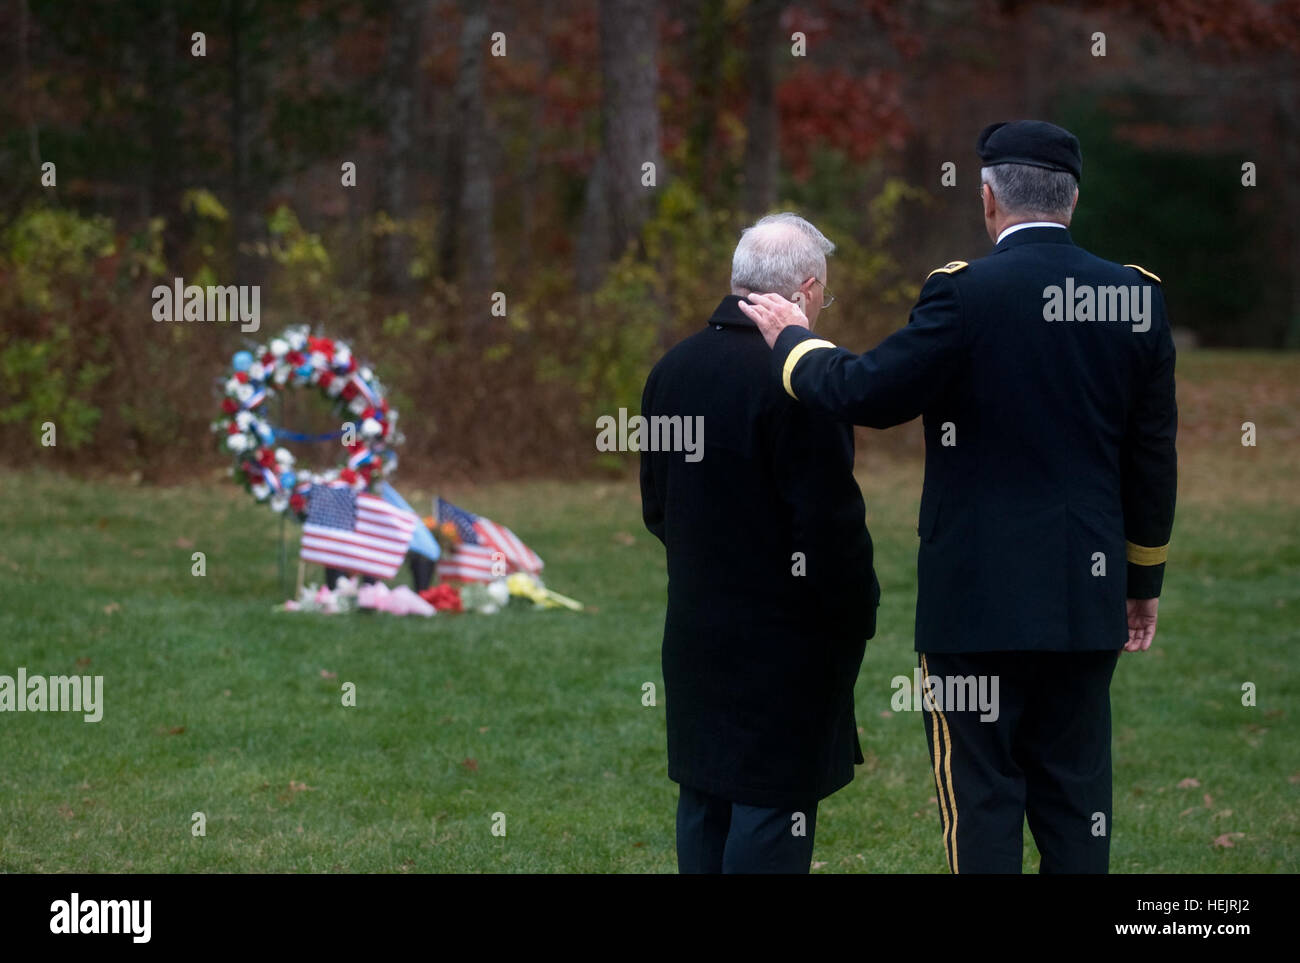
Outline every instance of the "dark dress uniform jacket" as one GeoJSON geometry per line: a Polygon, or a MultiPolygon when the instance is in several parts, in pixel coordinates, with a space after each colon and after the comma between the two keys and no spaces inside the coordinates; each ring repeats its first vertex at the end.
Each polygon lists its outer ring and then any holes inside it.
{"type": "Polygon", "coordinates": [[[853,706],[853,688],[867,641],[874,633],[879,592],[862,496],[854,478],[852,429],[792,401],[768,375],[770,352],[754,324],[737,308],[739,297],[727,296],[703,330],[674,346],[652,370],[643,391],[642,416],[704,416],[703,459],[688,463],[681,452],[641,452],[641,487],[645,525],[667,546],[668,595],[662,658],[667,724],[669,775],[672,780],[743,804],[786,808],[813,802],[848,784],[861,757],[853,706]]]}
{"type": "MultiPolygon", "coordinates": [[[[778,379],[808,408],[879,429],[923,415],[926,446],[925,478],[920,510],[916,649],[923,652],[1118,650],[1127,640],[1125,599],[1158,597],[1173,518],[1176,482],[1174,348],[1158,280],[1143,269],[1107,262],[1076,246],[1063,227],[1030,227],[1006,235],[987,258],[947,265],[927,278],[907,325],[865,354],[855,355],[794,326],[780,332],[772,357],[778,379]],[[1086,315],[1084,286],[1118,288],[1151,306],[1146,321],[1098,320],[1096,297],[1086,315]],[[1047,291],[1054,286],[1074,295],[1075,310],[1060,320],[1046,320],[1047,291]]],[[[1109,315],[1118,314],[1118,290],[1101,292],[1109,315]]]]}

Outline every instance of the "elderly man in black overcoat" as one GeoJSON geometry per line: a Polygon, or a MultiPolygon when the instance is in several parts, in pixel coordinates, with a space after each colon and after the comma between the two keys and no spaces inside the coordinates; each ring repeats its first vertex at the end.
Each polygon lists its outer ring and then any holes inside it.
{"type": "Polygon", "coordinates": [[[826,256],[834,247],[812,224],[792,213],[767,216],[745,231],[734,253],[730,296],[724,297],[703,329],[672,348],[650,372],[641,404],[651,435],[640,461],[644,523],[666,546],[668,583],[663,653],[669,777],[680,785],[677,819],[678,862],[681,873],[809,871],[819,801],[852,781],[854,765],[862,763],[852,694],[867,640],[874,634],[879,592],[862,496],[853,476],[853,439],[850,428],[795,402],[767,375],[771,355],[758,329],[737,307],[751,292],[773,292],[798,301],[811,321],[831,298],[826,293],[826,256]],[[681,425],[697,426],[692,450],[673,450],[681,425]]]}

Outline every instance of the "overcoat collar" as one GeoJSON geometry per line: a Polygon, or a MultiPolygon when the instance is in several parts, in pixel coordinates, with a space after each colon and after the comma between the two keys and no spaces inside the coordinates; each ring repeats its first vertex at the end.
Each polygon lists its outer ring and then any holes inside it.
{"type": "Polygon", "coordinates": [[[711,326],[725,326],[746,328],[757,331],[757,326],[740,309],[739,304],[743,298],[736,295],[727,295],[722,300],[707,323],[711,326]]]}

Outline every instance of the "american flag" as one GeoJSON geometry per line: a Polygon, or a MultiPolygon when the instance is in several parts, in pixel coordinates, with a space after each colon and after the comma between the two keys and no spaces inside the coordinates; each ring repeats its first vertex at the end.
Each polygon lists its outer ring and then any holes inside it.
{"type": "Polygon", "coordinates": [[[514,571],[521,571],[536,575],[543,567],[543,561],[509,529],[460,508],[438,497],[436,505],[437,521],[439,525],[449,521],[455,525],[460,542],[455,551],[438,562],[438,570],[441,578],[456,578],[468,581],[488,581],[514,571]],[[493,571],[494,562],[497,570],[493,571]]]}
{"type": "Polygon", "coordinates": [[[389,579],[396,574],[403,562],[418,518],[412,513],[401,510],[375,495],[354,492],[350,487],[330,487],[318,485],[311,490],[307,517],[301,542],[300,557],[305,561],[318,563],[333,568],[389,579]]]}

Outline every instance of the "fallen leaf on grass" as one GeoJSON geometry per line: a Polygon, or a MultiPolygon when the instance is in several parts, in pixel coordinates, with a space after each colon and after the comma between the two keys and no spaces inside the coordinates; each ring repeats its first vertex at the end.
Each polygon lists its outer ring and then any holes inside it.
{"type": "Polygon", "coordinates": [[[91,663],[91,657],[81,657],[76,660],[75,665],[79,668],[83,668],[88,667],[91,663]]]}
{"type": "Polygon", "coordinates": [[[192,548],[195,543],[190,539],[183,537],[178,537],[174,545],[179,548],[192,548]]]}
{"type": "Polygon", "coordinates": [[[337,673],[329,671],[325,669],[320,669],[320,677],[326,679],[337,679],[337,673]]]}
{"type": "Polygon", "coordinates": [[[821,869],[827,865],[827,861],[814,861],[811,865],[811,869],[821,869]]]}
{"type": "Polygon", "coordinates": [[[1178,783],[1178,788],[1197,788],[1201,785],[1198,779],[1189,776],[1178,783]]]}
{"type": "Polygon", "coordinates": [[[471,771],[478,771],[478,764],[476,759],[468,757],[462,761],[462,766],[471,771]]]}
{"type": "Polygon", "coordinates": [[[1196,811],[1196,807],[1190,807],[1180,812],[1180,817],[1184,817],[1196,811]]]}
{"type": "Polygon", "coordinates": [[[881,710],[879,714],[881,718],[892,718],[894,714],[891,710],[881,710]]]}
{"type": "Polygon", "coordinates": [[[120,604],[116,602],[111,602],[103,607],[103,612],[106,614],[112,614],[121,610],[120,604]]]}
{"type": "Polygon", "coordinates": [[[311,787],[305,783],[290,779],[289,787],[290,791],[294,793],[302,791],[314,791],[316,787],[311,787]]]}
{"type": "Polygon", "coordinates": [[[613,535],[613,540],[624,546],[630,546],[635,544],[635,537],[629,533],[625,532],[618,532],[613,535]]]}
{"type": "Polygon", "coordinates": [[[1234,848],[1233,839],[1245,838],[1245,833],[1241,832],[1228,832],[1217,837],[1212,841],[1211,845],[1218,848],[1234,848]]]}
{"type": "Polygon", "coordinates": [[[1205,808],[1211,808],[1213,803],[1213,798],[1207,793],[1203,795],[1203,803],[1205,808]]]}

